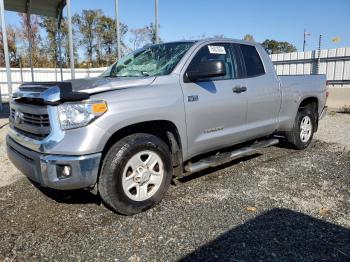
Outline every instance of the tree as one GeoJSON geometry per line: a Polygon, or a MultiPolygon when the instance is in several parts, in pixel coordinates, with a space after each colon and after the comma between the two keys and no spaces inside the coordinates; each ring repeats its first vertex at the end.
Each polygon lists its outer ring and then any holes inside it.
{"type": "MultiPolygon", "coordinates": [[[[135,50],[139,48],[148,44],[155,44],[156,42],[155,27],[153,23],[152,23],[148,26],[146,26],[142,28],[132,29],[130,31],[132,36],[131,36],[129,40],[132,45],[133,50],[135,50]]],[[[160,37],[159,38],[159,42],[161,43],[162,41],[160,37]]]]}
{"type": "Polygon", "coordinates": [[[99,19],[102,15],[102,10],[83,10],[81,14],[75,14],[72,20],[77,29],[80,35],[79,41],[79,45],[84,46],[86,50],[86,53],[88,57],[89,63],[93,64],[93,54],[96,49],[96,39],[97,27],[99,19]]]}
{"type": "MultiPolygon", "coordinates": [[[[145,27],[148,29],[148,35],[149,41],[153,44],[157,43],[156,42],[156,34],[155,25],[152,23],[148,26],[145,27]]],[[[158,34],[158,37],[159,43],[163,42],[158,34]]],[[[160,25],[158,25],[159,27],[160,29],[160,25]]],[[[158,33],[159,35],[159,31],[158,29],[158,33]]]]}
{"type": "MultiPolygon", "coordinates": [[[[59,61],[58,40],[57,27],[57,20],[56,18],[48,17],[41,17],[41,19],[39,23],[40,27],[44,29],[45,30],[47,35],[44,48],[47,54],[48,54],[48,58],[50,63],[50,67],[53,66],[57,66],[57,65],[59,61]]],[[[63,35],[67,34],[67,30],[63,30],[63,25],[61,25],[62,39],[64,38],[63,35]]]]}
{"type": "MultiPolygon", "coordinates": [[[[10,25],[8,25],[7,28],[8,46],[9,54],[9,58],[11,66],[18,66],[19,63],[18,56],[17,40],[18,30],[10,25]]],[[[5,66],[4,54],[4,50],[3,37],[2,32],[0,32],[0,50],[1,54],[0,59],[0,66],[3,67],[5,66]]]]}
{"type": "Polygon", "coordinates": [[[262,44],[262,45],[266,50],[269,54],[284,53],[288,53],[297,51],[297,48],[293,45],[287,42],[281,42],[274,40],[266,39],[262,44]]]}
{"type": "Polygon", "coordinates": [[[250,34],[246,34],[243,38],[243,40],[251,42],[255,42],[255,40],[253,36],[253,35],[250,34]]]}
{"type": "MultiPolygon", "coordinates": [[[[49,67],[56,67],[59,63],[59,39],[57,19],[52,17],[46,17],[42,16],[39,23],[40,27],[45,30],[46,34],[46,39],[44,42],[44,49],[48,56],[49,63],[49,67]]],[[[67,20],[63,17],[61,21],[60,31],[61,33],[60,38],[61,36],[61,47],[62,63],[64,67],[68,66],[70,62],[69,46],[68,37],[68,27],[67,20]]],[[[74,55],[75,62],[78,59],[77,54],[77,50],[76,45],[73,45],[74,49],[73,51],[74,55]]],[[[73,31],[73,37],[76,36],[73,31]]]]}
{"type": "MultiPolygon", "coordinates": [[[[99,19],[97,26],[97,30],[96,30],[98,42],[96,48],[97,57],[100,59],[99,64],[100,66],[109,64],[116,59],[117,55],[117,39],[116,24],[114,20],[110,17],[102,15],[99,19]]],[[[123,36],[127,33],[128,29],[126,25],[122,23],[120,23],[121,42],[121,46],[122,54],[125,49],[125,45],[123,41],[123,36]]]]}
{"type": "MultiPolygon", "coordinates": [[[[62,60],[66,67],[69,67],[70,61],[70,52],[69,45],[68,26],[68,22],[66,18],[64,17],[61,22],[62,42],[62,53],[63,57],[62,60]]],[[[73,49],[74,63],[77,64],[78,58],[79,60],[77,49],[79,40],[78,35],[75,28],[72,28],[73,34],[73,49]]]]}
{"type": "MultiPolygon", "coordinates": [[[[117,40],[116,25],[114,19],[103,14],[102,10],[83,10],[81,14],[75,14],[73,17],[73,22],[76,29],[79,33],[79,38],[78,43],[85,48],[86,53],[88,60],[88,65],[101,66],[105,66],[116,59],[117,55],[117,40]]],[[[121,39],[121,47],[122,53],[126,51],[127,47],[123,41],[123,36],[127,33],[128,29],[125,24],[121,23],[120,25],[121,39]]]]}
{"type": "Polygon", "coordinates": [[[130,30],[131,36],[131,37],[129,40],[132,45],[133,50],[135,50],[145,45],[150,43],[149,38],[149,28],[147,27],[142,27],[144,28],[132,29],[130,30]]]}
{"type": "MultiPolygon", "coordinates": [[[[28,49],[28,44],[31,39],[32,46],[32,63],[33,67],[40,67],[47,63],[48,58],[45,54],[45,52],[41,52],[42,47],[41,45],[42,41],[40,34],[39,17],[35,15],[31,15],[29,21],[27,18],[27,14],[21,13],[17,13],[20,18],[20,22],[19,35],[18,33],[19,38],[22,42],[24,49],[28,49]],[[29,29],[30,27],[30,33],[29,29]]],[[[25,65],[29,66],[30,55],[26,50],[21,56],[22,60],[25,65]]]]}

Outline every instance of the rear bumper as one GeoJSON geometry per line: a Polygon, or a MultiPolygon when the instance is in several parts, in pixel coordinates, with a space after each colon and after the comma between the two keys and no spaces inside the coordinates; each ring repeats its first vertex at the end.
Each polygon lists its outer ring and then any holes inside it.
{"type": "Polygon", "coordinates": [[[7,154],[12,163],[24,174],[30,179],[42,185],[42,186],[61,190],[68,190],[85,188],[93,185],[96,183],[98,174],[99,166],[101,158],[101,153],[92,154],[80,156],[48,155],[39,153],[26,148],[17,143],[7,135],[6,141],[7,143],[7,154]],[[71,171],[70,175],[65,177],[60,174],[63,166],[69,166],[71,171]]]}

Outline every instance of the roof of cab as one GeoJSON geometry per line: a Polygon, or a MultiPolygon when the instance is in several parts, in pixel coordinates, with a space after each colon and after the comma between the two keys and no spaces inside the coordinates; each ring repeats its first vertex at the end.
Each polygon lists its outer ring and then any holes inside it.
{"type": "Polygon", "coordinates": [[[246,41],[244,40],[235,39],[227,38],[205,38],[207,39],[191,40],[187,40],[175,41],[165,42],[162,44],[177,43],[195,43],[199,45],[206,43],[212,43],[217,42],[215,43],[222,42],[227,42],[241,44],[250,45],[257,46],[255,45],[260,45],[260,43],[246,41]]]}
{"type": "Polygon", "coordinates": [[[228,42],[241,44],[252,45],[257,45],[260,43],[246,41],[244,40],[235,39],[227,38],[209,38],[205,39],[198,40],[195,42],[202,43],[220,42],[228,42]]]}

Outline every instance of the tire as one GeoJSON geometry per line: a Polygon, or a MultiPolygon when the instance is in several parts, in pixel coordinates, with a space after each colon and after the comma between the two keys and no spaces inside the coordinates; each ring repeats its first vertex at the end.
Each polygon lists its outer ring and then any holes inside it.
{"type": "Polygon", "coordinates": [[[160,202],[169,188],[173,173],[171,159],[171,155],[168,147],[162,140],[155,136],[147,134],[139,133],[125,137],[113,145],[107,153],[103,161],[98,184],[99,193],[104,203],[115,212],[126,215],[133,215],[151,208],[160,202]]]}
{"type": "Polygon", "coordinates": [[[315,114],[311,106],[307,106],[307,107],[299,109],[296,117],[294,125],[292,130],[286,133],[286,137],[287,143],[293,147],[293,148],[298,150],[302,150],[308,147],[312,140],[316,125],[315,114]]]}

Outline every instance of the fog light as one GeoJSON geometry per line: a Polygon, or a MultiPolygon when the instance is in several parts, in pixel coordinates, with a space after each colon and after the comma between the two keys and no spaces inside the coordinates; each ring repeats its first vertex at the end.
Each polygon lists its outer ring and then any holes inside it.
{"type": "Polygon", "coordinates": [[[67,165],[57,165],[57,177],[60,179],[62,179],[70,177],[72,174],[72,170],[71,166],[67,165]]]}

